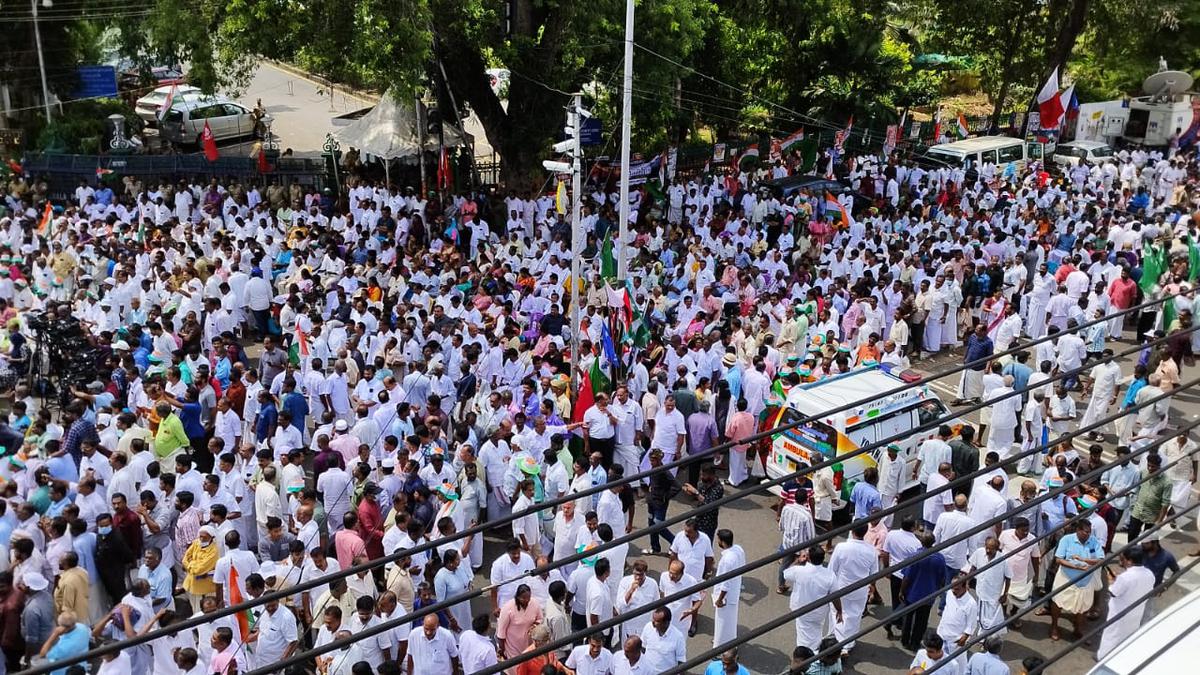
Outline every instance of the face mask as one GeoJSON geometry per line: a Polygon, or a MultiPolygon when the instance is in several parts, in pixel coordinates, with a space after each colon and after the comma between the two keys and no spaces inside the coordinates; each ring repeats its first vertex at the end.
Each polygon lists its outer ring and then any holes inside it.
{"type": "Polygon", "coordinates": [[[102,526],[97,528],[98,534],[103,535],[109,535],[112,531],[112,526],[102,526]]]}
{"type": "Polygon", "coordinates": [[[210,546],[212,542],[211,540],[206,542],[202,540],[201,539],[200,543],[202,547],[206,547],[210,546]]]}

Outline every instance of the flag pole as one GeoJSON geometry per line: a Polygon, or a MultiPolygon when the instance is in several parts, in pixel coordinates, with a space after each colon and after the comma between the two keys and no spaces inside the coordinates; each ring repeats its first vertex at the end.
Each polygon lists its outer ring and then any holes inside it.
{"type": "Polygon", "coordinates": [[[572,109],[573,128],[572,193],[571,244],[572,257],[571,266],[571,289],[572,324],[571,374],[570,381],[575,400],[577,400],[579,384],[580,342],[580,297],[579,290],[581,275],[581,255],[584,247],[583,236],[580,226],[582,193],[582,170],[580,128],[582,123],[582,94],[576,92],[573,96],[572,109]]]}
{"type": "Polygon", "coordinates": [[[621,170],[620,175],[619,234],[617,245],[617,277],[620,282],[624,282],[628,274],[627,244],[630,209],[629,202],[629,178],[633,60],[634,0],[626,0],[623,89],[622,96],[621,170]]]}

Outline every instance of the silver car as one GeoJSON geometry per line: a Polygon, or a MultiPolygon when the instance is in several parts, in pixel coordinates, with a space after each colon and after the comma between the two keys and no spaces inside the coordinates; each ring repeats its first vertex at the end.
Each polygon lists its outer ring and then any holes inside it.
{"type": "Polygon", "coordinates": [[[178,144],[200,144],[206,121],[215,139],[219,141],[250,136],[261,136],[265,128],[263,121],[270,121],[269,114],[256,115],[255,111],[227,98],[219,97],[185,97],[181,100],[177,99],[162,121],[162,135],[167,141],[178,144]]]}
{"type": "Polygon", "coordinates": [[[135,104],[135,111],[138,116],[149,125],[153,126],[157,124],[160,110],[173,89],[175,90],[173,104],[187,97],[193,97],[202,93],[199,88],[188,85],[166,85],[157,88],[138,99],[135,104]]]}

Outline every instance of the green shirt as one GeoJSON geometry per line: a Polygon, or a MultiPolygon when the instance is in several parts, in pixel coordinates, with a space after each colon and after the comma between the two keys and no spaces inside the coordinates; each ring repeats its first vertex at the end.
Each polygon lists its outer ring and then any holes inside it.
{"type": "Polygon", "coordinates": [[[1164,507],[1170,503],[1172,484],[1164,472],[1160,471],[1145,481],[1138,490],[1137,496],[1132,510],[1131,516],[1145,523],[1155,522],[1164,507]]]}
{"type": "Polygon", "coordinates": [[[180,448],[189,445],[189,440],[184,429],[183,424],[178,415],[172,414],[161,420],[154,439],[154,447],[156,456],[160,459],[168,457],[180,448]]]}

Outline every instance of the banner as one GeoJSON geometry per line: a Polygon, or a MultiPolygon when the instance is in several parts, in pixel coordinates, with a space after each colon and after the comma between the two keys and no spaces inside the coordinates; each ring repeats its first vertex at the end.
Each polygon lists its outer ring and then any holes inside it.
{"type": "Polygon", "coordinates": [[[725,161],[726,155],[726,143],[718,143],[714,145],[713,154],[713,161],[719,163],[725,161]]]}
{"type": "Polygon", "coordinates": [[[769,154],[769,158],[773,163],[782,159],[782,140],[772,138],[771,141],[769,154]]]}
{"type": "Polygon", "coordinates": [[[899,130],[899,125],[889,125],[886,129],[886,136],[883,149],[885,158],[891,155],[895,149],[898,142],[899,130]]]}
{"type": "Polygon", "coordinates": [[[909,138],[916,139],[920,137],[921,122],[914,120],[911,123],[909,133],[909,138]]]}
{"type": "MultiPolygon", "coordinates": [[[[657,172],[662,160],[662,155],[657,155],[648,161],[636,162],[631,161],[629,169],[629,181],[630,185],[640,184],[645,183],[648,178],[657,172]]],[[[614,168],[619,168],[619,165],[615,165],[614,168]]]]}
{"type": "Polygon", "coordinates": [[[669,150],[667,164],[667,177],[669,181],[673,181],[676,175],[678,152],[677,148],[673,147],[669,150]]]}

